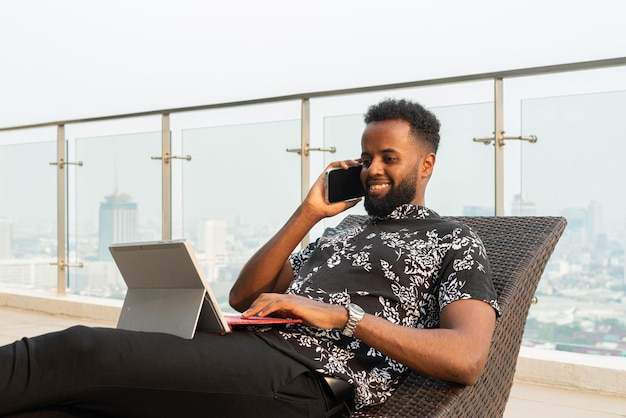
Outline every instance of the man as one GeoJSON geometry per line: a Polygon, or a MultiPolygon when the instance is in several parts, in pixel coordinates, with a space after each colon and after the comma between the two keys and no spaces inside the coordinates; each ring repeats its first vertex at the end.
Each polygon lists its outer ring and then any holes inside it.
{"type": "Polygon", "coordinates": [[[223,335],[199,332],[192,341],[164,334],[78,327],[22,341],[0,348],[0,416],[187,416],[243,417],[248,416],[330,416],[338,404],[323,377],[336,377],[350,383],[354,389],[354,406],[358,408],[385,401],[407,368],[439,378],[466,384],[475,384],[483,371],[498,308],[482,243],[467,227],[442,220],[424,205],[424,193],[434,166],[439,137],[437,119],[420,105],[404,100],[386,100],[370,108],[366,116],[360,160],[332,163],[330,167],[347,167],[362,164],[361,179],[366,190],[365,206],[371,218],[364,224],[322,237],[301,252],[291,254],[312,226],[355,205],[357,201],[328,204],[323,199],[323,175],[318,179],[301,205],[278,233],[249,260],[231,291],[230,302],[245,317],[275,315],[300,318],[304,323],[278,327],[253,327],[223,335]]]}
{"type": "MultiPolygon", "coordinates": [[[[435,377],[464,384],[475,384],[485,365],[498,307],[482,245],[478,238],[465,227],[440,220],[437,214],[424,207],[426,186],[434,168],[439,139],[439,123],[433,115],[418,104],[402,100],[386,100],[371,108],[365,117],[366,127],[362,136],[361,178],[365,191],[365,208],[372,217],[369,223],[336,238],[330,238],[310,247],[303,256],[290,254],[312,226],[325,217],[335,215],[355,205],[354,201],[329,205],[323,199],[323,174],[317,181],[302,204],[287,223],[245,266],[231,291],[231,306],[244,312],[244,316],[277,314],[302,318],[305,324],[300,335],[292,330],[281,336],[299,351],[306,351],[306,344],[314,344],[304,362],[322,373],[341,377],[355,385],[358,407],[386,400],[398,378],[408,368],[435,377]],[[353,320],[350,339],[340,334],[349,320],[353,320]],[[345,307],[357,304],[355,314],[345,307]]],[[[349,167],[358,161],[332,163],[329,167],[349,167]]]]}

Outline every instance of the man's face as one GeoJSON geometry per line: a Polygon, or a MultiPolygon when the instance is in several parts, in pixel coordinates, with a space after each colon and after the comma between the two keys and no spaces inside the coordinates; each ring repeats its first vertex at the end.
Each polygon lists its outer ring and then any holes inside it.
{"type": "Polygon", "coordinates": [[[423,199],[427,178],[423,178],[421,168],[423,155],[428,154],[410,135],[410,127],[407,122],[400,120],[387,120],[389,121],[374,122],[367,125],[362,136],[362,154],[363,168],[361,174],[361,178],[366,192],[364,205],[369,215],[385,216],[392,212],[395,208],[403,204],[409,203],[417,205],[424,205],[423,199]]]}

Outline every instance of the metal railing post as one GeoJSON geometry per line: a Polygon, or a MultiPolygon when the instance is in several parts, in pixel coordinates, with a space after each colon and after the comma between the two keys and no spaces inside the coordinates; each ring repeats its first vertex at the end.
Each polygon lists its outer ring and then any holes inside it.
{"type": "Polygon", "coordinates": [[[161,130],[162,134],[162,154],[166,158],[162,158],[162,235],[162,239],[167,240],[171,239],[172,235],[172,204],[171,181],[171,168],[170,159],[166,157],[172,155],[171,154],[171,138],[170,119],[169,114],[165,113],[162,116],[162,126],[161,130]]]}
{"type": "Polygon", "coordinates": [[[65,127],[63,124],[57,126],[57,220],[57,292],[58,296],[65,296],[67,292],[67,276],[65,267],[67,262],[67,246],[66,237],[67,231],[66,227],[67,209],[66,172],[64,163],[66,152],[65,127]]]}
{"type": "MultiPolygon", "coordinates": [[[[310,144],[310,102],[308,98],[303,98],[301,102],[301,150],[300,154],[301,160],[301,201],[304,200],[308,192],[310,180],[310,160],[308,151],[310,144]]],[[[303,249],[309,242],[309,233],[302,239],[301,244],[303,249]]]]}
{"type": "Polygon", "coordinates": [[[503,148],[504,144],[503,137],[504,133],[503,82],[503,78],[494,78],[494,109],[495,113],[494,122],[494,160],[495,168],[494,172],[495,182],[494,192],[495,204],[495,216],[504,216],[504,157],[503,148]]]}

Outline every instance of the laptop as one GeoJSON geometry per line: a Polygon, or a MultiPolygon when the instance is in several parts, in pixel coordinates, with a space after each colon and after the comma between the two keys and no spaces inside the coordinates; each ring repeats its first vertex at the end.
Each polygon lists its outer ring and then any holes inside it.
{"type": "Polygon", "coordinates": [[[197,330],[221,333],[231,332],[234,326],[257,324],[281,324],[301,321],[293,319],[266,317],[257,317],[244,319],[238,314],[224,314],[221,310],[188,240],[187,239],[113,244],[109,246],[110,252],[128,288],[116,328],[136,331],[163,332],[189,339],[193,338],[197,330]]]}

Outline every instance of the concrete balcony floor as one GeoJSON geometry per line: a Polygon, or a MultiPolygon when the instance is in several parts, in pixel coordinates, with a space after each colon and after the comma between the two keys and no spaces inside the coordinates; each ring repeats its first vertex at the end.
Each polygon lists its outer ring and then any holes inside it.
{"type": "MultiPolygon", "coordinates": [[[[513,386],[510,398],[504,416],[506,418],[525,418],[534,416],[540,418],[609,418],[626,417],[626,398],[595,393],[576,391],[560,388],[516,381],[513,386]]],[[[93,326],[113,327],[116,323],[109,321],[99,321],[44,313],[5,307],[0,307],[0,345],[8,344],[24,336],[33,336],[66,328],[70,326],[79,324],[93,326]]]]}

